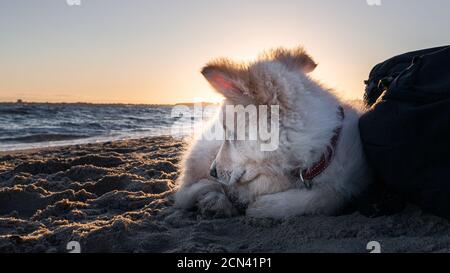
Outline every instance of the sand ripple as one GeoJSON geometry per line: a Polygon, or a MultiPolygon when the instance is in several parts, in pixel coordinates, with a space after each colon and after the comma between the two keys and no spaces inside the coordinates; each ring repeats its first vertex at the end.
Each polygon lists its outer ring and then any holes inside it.
{"type": "Polygon", "coordinates": [[[169,137],[158,137],[134,140],[73,146],[14,153],[0,156],[0,252],[67,252],[66,244],[73,240],[80,242],[82,252],[324,252],[367,252],[366,243],[375,239],[380,242],[384,252],[403,252],[418,251],[447,252],[450,248],[450,226],[449,221],[426,214],[410,205],[403,213],[371,219],[364,217],[357,212],[337,217],[295,217],[282,221],[266,219],[253,219],[243,216],[226,219],[214,219],[191,212],[183,212],[172,209],[174,182],[177,177],[180,154],[185,146],[183,142],[169,137]]]}

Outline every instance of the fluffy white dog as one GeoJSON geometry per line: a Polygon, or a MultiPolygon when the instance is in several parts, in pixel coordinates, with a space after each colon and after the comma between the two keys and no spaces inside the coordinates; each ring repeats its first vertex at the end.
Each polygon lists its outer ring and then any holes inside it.
{"type": "MultiPolygon", "coordinates": [[[[264,53],[257,61],[246,64],[237,64],[225,59],[220,59],[210,63],[202,69],[202,73],[214,88],[225,97],[220,113],[225,111],[227,105],[279,106],[278,147],[273,150],[265,150],[260,147],[268,142],[259,137],[255,140],[207,140],[201,137],[192,144],[185,155],[176,195],[176,206],[183,209],[197,209],[202,213],[220,216],[231,216],[244,211],[248,216],[257,217],[283,218],[295,215],[318,214],[337,214],[349,202],[366,188],[370,182],[370,174],[363,152],[359,135],[358,122],[362,109],[343,102],[330,90],[323,87],[306,75],[315,69],[316,63],[301,47],[293,50],[278,49],[264,53]]],[[[231,136],[236,136],[236,127],[224,125],[224,131],[231,136]]],[[[236,115],[232,117],[239,124],[239,119],[249,120],[248,116],[236,115]]],[[[225,114],[213,121],[222,124],[228,124],[224,120],[225,114]]]]}

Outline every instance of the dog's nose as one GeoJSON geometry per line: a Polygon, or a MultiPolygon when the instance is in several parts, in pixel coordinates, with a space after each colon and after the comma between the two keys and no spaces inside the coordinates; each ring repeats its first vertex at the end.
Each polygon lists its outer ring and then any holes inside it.
{"type": "Polygon", "coordinates": [[[215,165],[211,167],[210,170],[210,175],[215,178],[218,178],[217,174],[217,170],[215,166],[215,165]]]}

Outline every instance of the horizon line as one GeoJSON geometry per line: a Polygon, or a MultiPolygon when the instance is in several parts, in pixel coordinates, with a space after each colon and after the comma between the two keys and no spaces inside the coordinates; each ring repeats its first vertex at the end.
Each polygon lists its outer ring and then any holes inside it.
{"type": "Polygon", "coordinates": [[[82,105],[80,104],[93,105],[133,105],[140,106],[138,105],[145,106],[165,106],[188,105],[201,104],[214,105],[218,105],[221,103],[215,102],[204,101],[196,102],[191,102],[169,103],[139,103],[117,102],[85,102],[81,101],[77,102],[49,102],[29,101],[18,100],[16,101],[0,101],[0,104],[56,104],[77,104],[82,105]]]}

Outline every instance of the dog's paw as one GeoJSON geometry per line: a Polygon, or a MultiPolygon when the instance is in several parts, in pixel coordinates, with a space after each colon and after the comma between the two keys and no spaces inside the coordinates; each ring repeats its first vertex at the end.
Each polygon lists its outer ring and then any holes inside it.
{"type": "Polygon", "coordinates": [[[268,218],[281,219],[286,217],[286,213],[285,209],[287,208],[287,204],[281,199],[277,196],[271,195],[266,195],[260,197],[254,202],[250,204],[246,211],[246,215],[249,217],[258,218],[268,218]]]}
{"type": "Polygon", "coordinates": [[[315,190],[304,191],[296,189],[292,189],[284,192],[277,193],[260,196],[257,200],[250,205],[246,212],[247,216],[258,218],[270,218],[281,219],[294,216],[315,215],[323,214],[324,215],[334,215],[339,208],[343,206],[345,200],[337,194],[335,190],[325,192],[323,191],[315,190]]]}
{"type": "Polygon", "coordinates": [[[237,211],[232,204],[224,194],[220,192],[208,192],[200,198],[197,205],[199,210],[203,215],[215,217],[230,217],[236,215],[237,211]]]}

